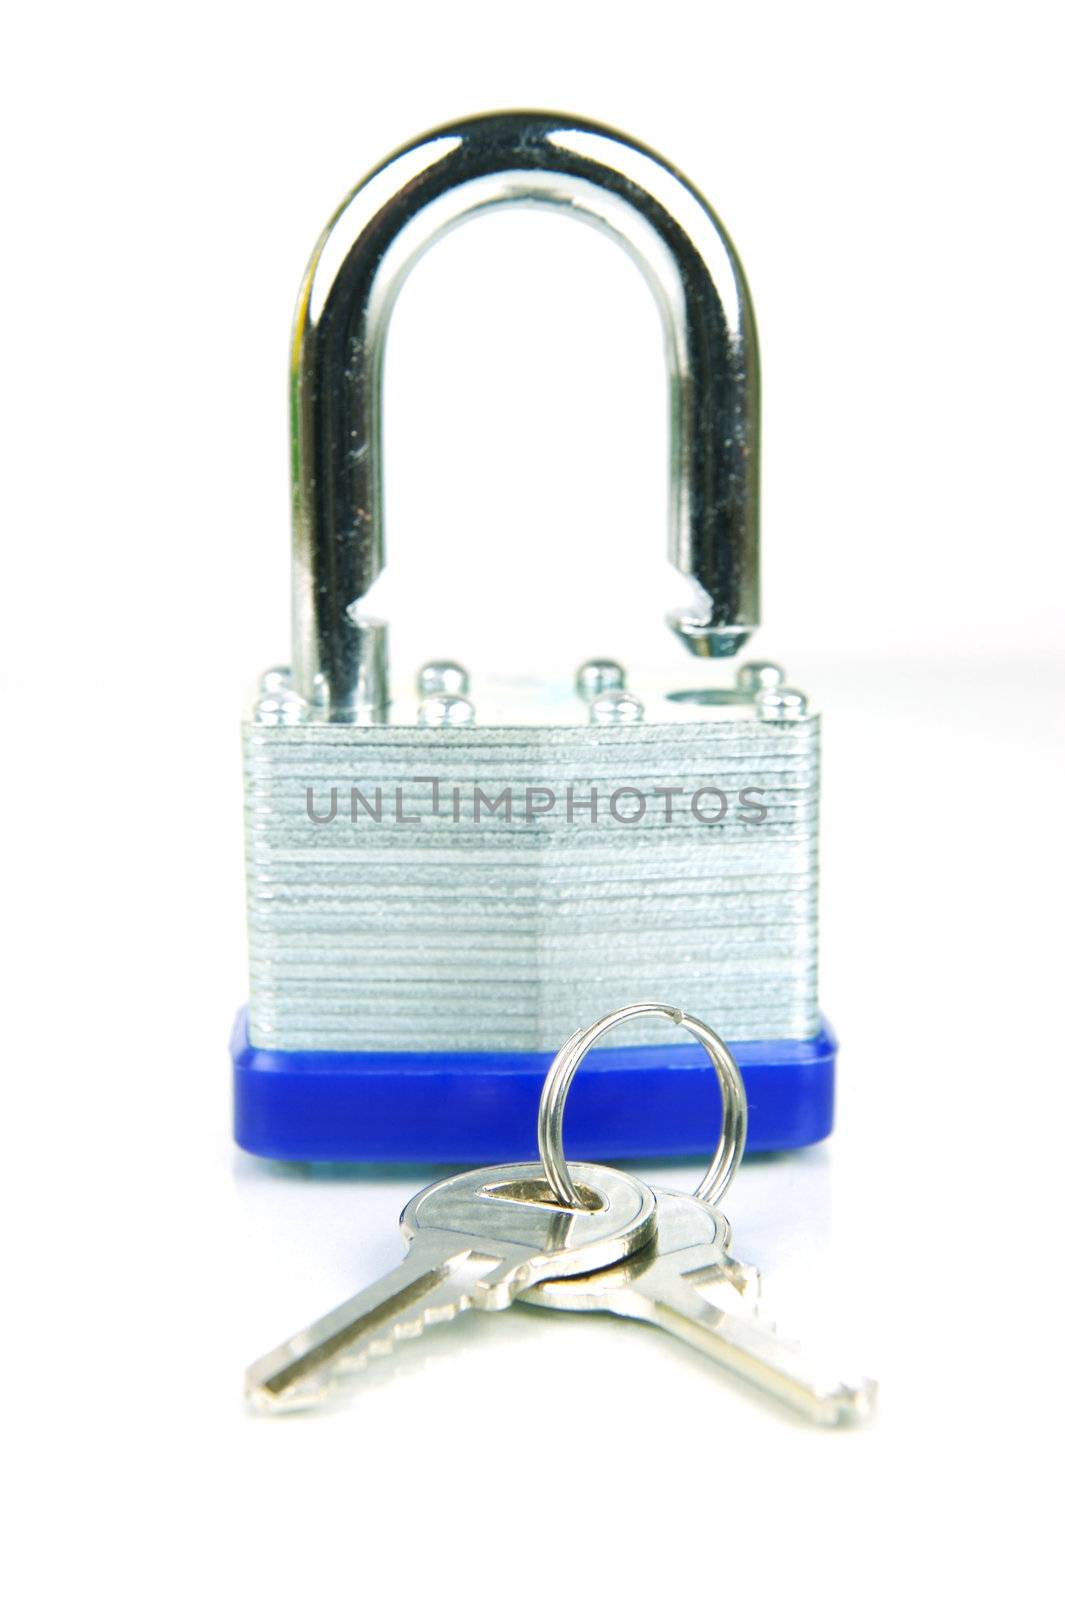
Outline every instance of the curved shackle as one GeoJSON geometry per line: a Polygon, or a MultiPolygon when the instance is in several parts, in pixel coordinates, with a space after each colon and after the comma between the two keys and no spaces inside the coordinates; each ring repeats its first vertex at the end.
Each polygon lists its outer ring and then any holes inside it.
{"type": "Polygon", "coordinates": [[[390,157],[355,188],[320,236],[300,290],[292,341],[294,580],[293,688],[329,719],[346,720],[380,711],[388,702],[385,629],[358,609],[383,566],[381,413],[381,369],[387,327],[397,292],[415,261],[436,239],[473,214],[500,205],[551,205],[596,226],[622,243],[649,283],[663,319],[672,411],[669,559],[693,582],[692,607],[669,617],[675,630],[699,656],[734,655],[759,622],[758,521],[759,380],[755,324],[743,270],[724,229],[697,190],[654,152],[592,122],[546,113],[513,112],[488,115],[437,128],[390,157]]]}

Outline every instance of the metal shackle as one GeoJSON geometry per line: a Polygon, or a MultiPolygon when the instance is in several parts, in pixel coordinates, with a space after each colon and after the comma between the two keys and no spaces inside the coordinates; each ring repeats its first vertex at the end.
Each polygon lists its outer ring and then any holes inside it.
{"type": "Polygon", "coordinates": [[[438,128],[391,156],[356,187],[326,227],[310,260],[297,303],[291,350],[293,453],[293,688],[328,718],[344,721],[381,711],[388,701],[385,628],[358,611],[383,565],[381,410],[382,357],[391,310],[407,272],[430,245],[459,222],[492,206],[533,204],[560,208],[613,236],[634,259],[652,289],[662,317],[669,374],[671,419],[669,559],[693,582],[693,606],[670,616],[671,625],[697,655],[735,655],[759,622],[758,521],[759,376],[755,320],[742,268],[724,229],[697,190],[659,156],[622,135],[591,122],[547,113],[512,112],[483,116],[438,128]]]}

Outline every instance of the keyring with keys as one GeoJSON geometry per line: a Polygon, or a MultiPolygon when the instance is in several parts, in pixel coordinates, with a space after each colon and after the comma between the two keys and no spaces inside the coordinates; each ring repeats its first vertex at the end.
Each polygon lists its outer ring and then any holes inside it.
{"type": "Polygon", "coordinates": [[[259,1409],[276,1410],[316,1403],[335,1379],[430,1325],[472,1308],[497,1311],[518,1300],[560,1310],[604,1311],[657,1324],[818,1422],[832,1424],[869,1415],[876,1387],[866,1379],[844,1384],[782,1340],[759,1312],[759,1274],[730,1257],[730,1223],[713,1205],[729,1187],[744,1152],[748,1108],[742,1079],[728,1048],[711,1028],[676,1007],[647,1002],[621,1008],[571,1036],[555,1056],[544,1083],[538,1118],[538,1140],[545,1179],[533,1164],[482,1169],[436,1182],[409,1202],[400,1220],[410,1245],[406,1262],[260,1359],[247,1371],[248,1400],[259,1409]],[[721,1135],[710,1166],[693,1195],[650,1189],[640,1180],[604,1166],[576,1163],[576,1182],[562,1150],[562,1119],[570,1082],[587,1051],[611,1029],[636,1016],[658,1016],[686,1030],[703,1045],[718,1077],[722,1100],[721,1135]]]}
{"type": "Polygon", "coordinates": [[[695,1190],[695,1197],[710,1206],[724,1196],[742,1159],[747,1134],[747,1099],[741,1075],[727,1046],[708,1025],[675,1007],[655,1002],[640,1002],[613,1011],[585,1029],[575,1031],[556,1054],[548,1070],[539,1105],[537,1134],[540,1158],[549,1184],[560,1204],[579,1210],[583,1203],[569,1171],[562,1144],[563,1114],[572,1079],[588,1051],[606,1034],[623,1023],[636,1017],[657,1016],[687,1031],[703,1046],[717,1075],[722,1099],[721,1130],[717,1147],[707,1172],[695,1190]]]}
{"type": "Polygon", "coordinates": [[[719,1142],[709,1167],[693,1195],[655,1188],[655,1238],[635,1253],[593,1273],[560,1279],[543,1278],[518,1293],[520,1301],[556,1310],[605,1312],[653,1324],[675,1335],[732,1372],[759,1386],[818,1423],[831,1425],[868,1418],[875,1404],[876,1384],[865,1378],[841,1383],[831,1364],[815,1362],[782,1337],[760,1312],[761,1279],[757,1270],[731,1258],[731,1225],[713,1204],[726,1193],[742,1157],[746,1138],[747,1104],[743,1082],[729,1049],[711,1028],[678,1008],[648,1001],[622,1008],[570,1036],[549,1066],[538,1111],[538,1144],[547,1184],[558,1203],[575,1211],[585,1204],[568,1168],[562,1145],[562,1119],[569,1086],[585,1054],[608,1032],[633,1017],[658,1016],[686,1030],[702,1044],[717,1074],[723,1102],[719,1142]]]}

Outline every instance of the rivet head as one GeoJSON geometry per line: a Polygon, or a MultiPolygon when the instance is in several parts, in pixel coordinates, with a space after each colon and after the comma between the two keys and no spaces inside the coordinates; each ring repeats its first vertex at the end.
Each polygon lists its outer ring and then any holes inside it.
{"type": "Polygon", "coordinates": [[[259,688],[262,695],[274,695],[288,691],[291,687],[291,669],[287,666],[275,666],[263,673],[259,681],[259,688]]]}
{"type": "Polygon", "coordinates": [[[756,660],[744,663],[737,671],[736,682],[738,688],[754,692],[783,685],[785,681],[785,670],[774,662],[756,660]]]}
{"type": "Polygon", "coordinates": [[[590,702],[606,692],[624,690],[626,681],[625,669],[616,661],[606,658],[594,658],[584,662],[577,670],[575,682],[577,693],[584,699],[590,702]]]}
{"type": "Polygon", "coordinates": [[[437,660],[425,664],[418,673],[417,687],[420,697],[436,696],[464,697],[469,691],[469,674],[461,664],[446,660],[437,660]]]}
{"type": "Polygon", "coordinates": [[[306,719],[308,708],[302,697],[289,690],[282,690],[261,695],[254,708],[254,718],[257,723],[264,726],[297,725],[306,719]]]}
{"type": "Polygon", "coordinates": [[[428,727],[456,727],[473,725],[475,718],[474,705],[462,695],[438,694],[425,698],[419,707],[418,720],[420,725],[428,727]]]}
{"type": "Polygon", "coordinates": [[[611,690],[598,695],[591,703],[589,708],[590,720],[596,725],[616,725],[637,723],[642,721],[644,716],[644,705],[638,697],[625,691],[611,690]]]}
{"type": "Polygon", "coordinates": [[[768,687],[759,691],[755,696],[755,705],[760,719],[773,721],[801,720],[807,714],[807,697],[797,689],[768,687]]]}

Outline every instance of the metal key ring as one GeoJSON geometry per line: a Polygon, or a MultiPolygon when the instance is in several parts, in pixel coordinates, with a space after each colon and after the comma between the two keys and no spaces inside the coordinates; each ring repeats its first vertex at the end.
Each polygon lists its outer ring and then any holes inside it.
{"type": "Polygon", "coordinates": [[[636,1003],[610,1013],[586,1029],[575,1031],[559,1050],[548,1069],[540,1099],[537,1129],[539,1152],[546,1178],[560,1203],[572,1209],[584,1209],[563,1152],[562,1135],[563,1114],[571,1082],[586,1053],[604,1035],[622,1022],[638,1016],[658,1016],[686,1030],[704,1047],[717,1074],[722,1100],[722,1121],[719,1142],[706,1173],[694,1192],[696,1197],[711,1205],[727,1191],[744,1152],[747,1132],[747,1098],[740,1073],[729,1050],[717,1034],[704,1023],[677,1008],[653,1002],[636,1003]]]}

